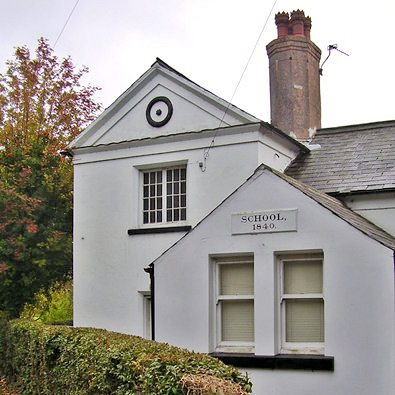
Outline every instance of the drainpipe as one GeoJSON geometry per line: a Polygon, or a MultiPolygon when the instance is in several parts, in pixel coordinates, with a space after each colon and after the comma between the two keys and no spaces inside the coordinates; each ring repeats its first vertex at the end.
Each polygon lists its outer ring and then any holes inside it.
{"type": "Polygon", "coordinates": [[[144,268],[144,271],[149,274],[150,278],[150,283],[151,303],[151,340],[155,340],[155,284],[154,269],[154,265],[151,263],[148,268],[144,268]]]}

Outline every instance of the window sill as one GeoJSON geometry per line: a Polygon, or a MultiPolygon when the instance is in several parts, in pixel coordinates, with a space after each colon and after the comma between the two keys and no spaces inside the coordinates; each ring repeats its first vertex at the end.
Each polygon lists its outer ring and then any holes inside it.
{"type": "Polygon", "coordinates": [[[324,371],[334,371],[334,357],[321,355],[293,355],[285,354],[269,356],[250,354],[226,353],[211,353],[210,355],[220,360],[226,364],[229,364],[241,368],[279,369],[301,370],[324,371]]]}
{"type": "Polygon", "coordinates": [[[160,227],[140,228],[128,229],[128,235],[149,234],[167,233],[174,232],[185,232],[190,231],[192,227],[190,225],[186,225],[184,226],[172,226],[160,227]]]}

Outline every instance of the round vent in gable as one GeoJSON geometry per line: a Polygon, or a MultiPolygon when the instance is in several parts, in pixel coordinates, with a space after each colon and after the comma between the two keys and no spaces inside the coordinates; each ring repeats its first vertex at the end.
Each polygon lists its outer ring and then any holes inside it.
{"type": "Polygon", "coordinates": [[[172,115],[173,111],[173,107],[171,101],[167,97],[161,96],[155,98],[151,100],[147,107],[146,112],[146,116],[147,120],[151,126],[156,127],[160,127],[166,124],[170,119],[172,115]]]}

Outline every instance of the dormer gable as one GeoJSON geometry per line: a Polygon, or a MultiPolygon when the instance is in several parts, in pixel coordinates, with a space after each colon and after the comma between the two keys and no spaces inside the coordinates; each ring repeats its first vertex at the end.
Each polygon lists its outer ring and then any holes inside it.
{"type": "Polygon", "coordinates": [[[150,68],[135,82],[89,126],[70,144],[70,148],[86,147],[161,136],[172,134],[243,124],[260,121],[258,119],[201,87],[171,67],[158,58],[150,68]]]}

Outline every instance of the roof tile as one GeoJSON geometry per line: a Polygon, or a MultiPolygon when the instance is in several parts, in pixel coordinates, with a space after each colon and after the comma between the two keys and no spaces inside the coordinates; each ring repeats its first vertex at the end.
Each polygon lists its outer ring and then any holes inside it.
{"type": "Polygon", "coordinates": [[[303,153],[290,165],[285,174],[327,193],[345,193],[368,190],[395,189],[395,120],[386,122],[348,126],[318,130],[311,144],[318,144],[322,147],[307,153],[303,153]]]}

